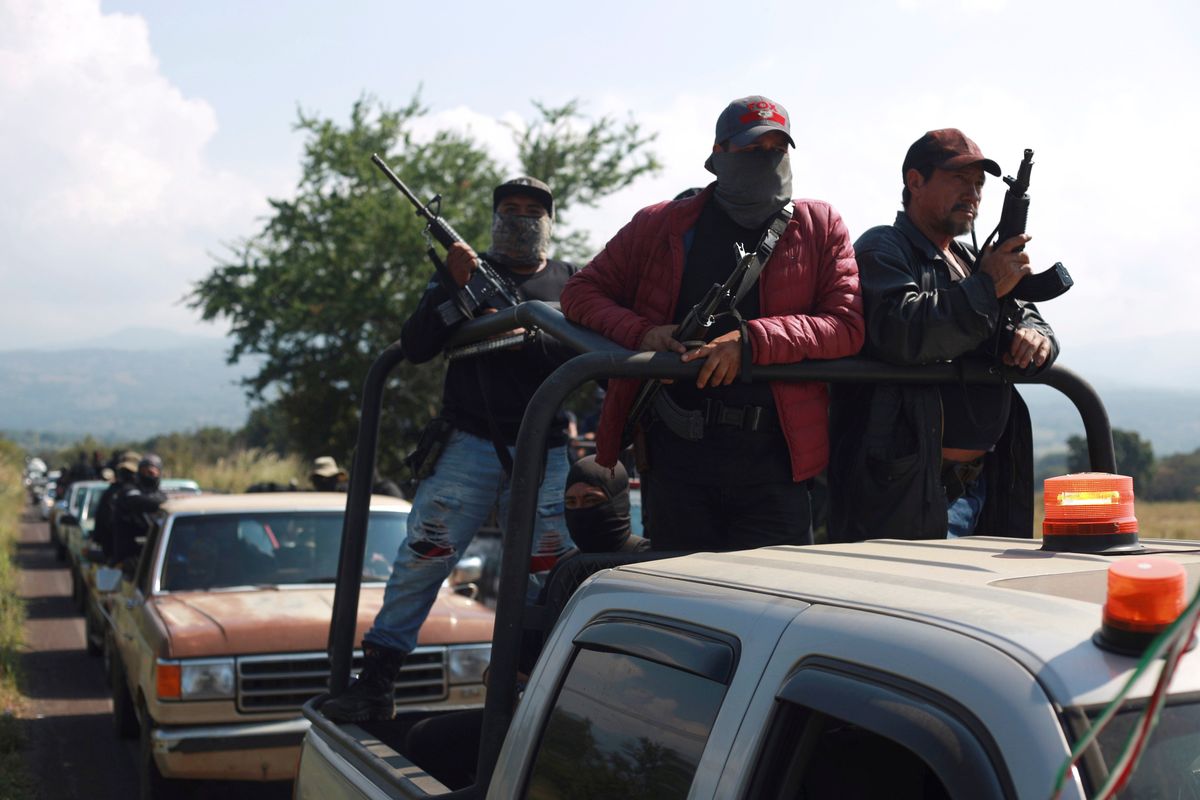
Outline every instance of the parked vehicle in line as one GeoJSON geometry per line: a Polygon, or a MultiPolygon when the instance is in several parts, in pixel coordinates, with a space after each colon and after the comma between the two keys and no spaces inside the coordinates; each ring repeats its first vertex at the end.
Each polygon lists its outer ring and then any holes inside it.
{"type": "MultiPolygon", "coordinates": [[[[111,595],[106,647],[117,731],[126,737],[138,734],[143,797],[172,797],[181,779],[283,780],[293,778],[301,738],[309,724],[298,714],[303,703],[326,690],[330,666],[326,650],[346,495],[338,493],[264,493],[171,498],[164,506],[161,524],[147,541],[136,568],[111,595]]],[[[482,673],[489,659],[493,612],[445,584],[396,685],[396,705],[408,708],[477,708],[484,700],[482,673]]],[[[378,609],[397,548],[404,537],[409,503],[378,495],[371,500],[367,553],[362,565],[364,592],[358,614],[361,638],[378,609]]]]}
{"type": "Polygon", "coordinates": [[[192,479],[182,478],[162,478],[160,482],[160,489],[166,494],[173,496],[196,495],[202,493],[202,489],[196,481],[192,479]]]}

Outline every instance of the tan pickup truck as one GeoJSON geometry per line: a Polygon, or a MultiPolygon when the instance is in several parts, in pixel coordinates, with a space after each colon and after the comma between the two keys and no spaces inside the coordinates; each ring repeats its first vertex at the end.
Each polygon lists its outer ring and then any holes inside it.
{"type": "MultiPolygon", "coordinates": [[[[142,798],[175,797],[176,781],[197,779],[282,780],[293,778],[301,740],[309,724],[298,713],[305,702],[326,690],[330,666],[326,650],[345,503],[344,494],[278,493],[177,498],[166,503],[161,525],[146,544],[135,573],[122,580],[112,599],[106,650],[118,732],[128,737],[140,732],[142,798]]],[[[494,613],[467,595],[455,592],[447,581],[420,635],[420,645],[408,660],[396,687],[396,703],[407,708],[470,708],[483,703],[482,673],[489,660],[494,613]]],[[[374,497],[371,506],[358,627],[361,638],[380,605],[393,558],[404,535],[409,504],[391,497],[374,497]]]]}

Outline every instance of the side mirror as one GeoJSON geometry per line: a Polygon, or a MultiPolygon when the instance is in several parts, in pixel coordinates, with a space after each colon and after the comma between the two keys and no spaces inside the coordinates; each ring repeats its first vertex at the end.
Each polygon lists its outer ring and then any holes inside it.
{"type": "Polygon", "coordinates": [[[111,567],[100,567],[96,573],[95,582],[98,592],[106,594],[116,591],[123,576],[122,570],[111,567]]]}
{"type": "Polygon", "coordinates": [[[457,590],[458,586],[477,582],[481,579],[483,572],[483,559],[478,556],[469,556],[459,560],[448,578],[449,585],[457,590]]]}
{"type": "Polygon", "coordinates": [[[478,584],[472,583],[459,584],[453,585],[452,590],[454,593],[468,598],[472,600],[478,600],[479,590],[478,584]]]}

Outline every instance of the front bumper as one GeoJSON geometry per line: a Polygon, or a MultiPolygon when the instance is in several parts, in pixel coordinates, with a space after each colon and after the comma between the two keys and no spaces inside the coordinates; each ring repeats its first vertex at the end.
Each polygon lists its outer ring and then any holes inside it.
{"type": "Polygon", "coordinates": [[[229,725],[208,725],[155,728],[152,733],[152,746],[156,763],[165,777],[184,779],[256,780],[263,781],[294,779],[299,755],[299,747],[310,724],[305,718],[279,721],[229,725]]]}

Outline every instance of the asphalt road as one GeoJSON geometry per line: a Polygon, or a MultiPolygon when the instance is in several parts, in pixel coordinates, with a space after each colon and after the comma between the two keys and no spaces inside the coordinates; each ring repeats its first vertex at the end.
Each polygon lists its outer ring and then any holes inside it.
{"type": "MultiPolygon", "coordinates": [[[[124,800],[138,797],[136,741],[120,741],[113,732],[110,694],[101,659],[87,656],[84,646],[84,620],[72,607],[69,569],[55,559],[47,524],[37,519],[32,510],[23,518],[16,560],[20,571],[20,592],[26,603],[25,652],[20,660],[24,678],[26,731],[29,739],[28,762],[39,792],[37,800],[124,800]]],[[[280,800],[290,797],[291,784],[241,784],[212,782],[189,784],[190,796],[197,798],[280,800]]]]}

